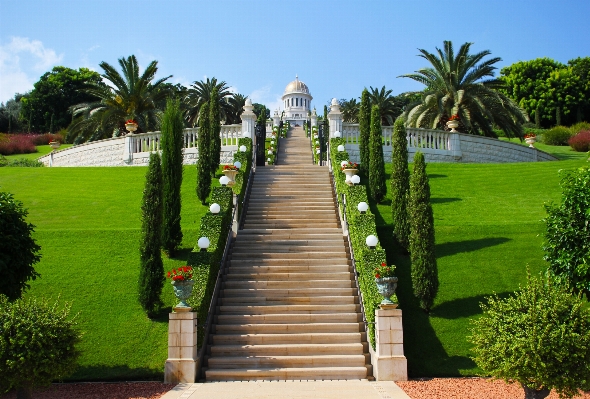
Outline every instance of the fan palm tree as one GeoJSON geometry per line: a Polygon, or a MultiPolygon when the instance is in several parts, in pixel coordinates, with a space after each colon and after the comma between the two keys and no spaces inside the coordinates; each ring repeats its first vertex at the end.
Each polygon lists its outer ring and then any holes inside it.
{"type": "Polygon", "coordinates": [[[360,108],[360,104],[354,97],[353,99],[341,101],[340,105],[344,123],[345,122],[354,123],[358,123],[358,115],[360,108]]]}
{"type": "Polygon", "coordinates": [[[230,115],[232,110],[232,106],[226,97],[231,97],[232,95],[225,81],[218,82],[214,76],[212,79],[207,78],[206,80],[196,81],[192,84],[185,99],[185,105],[187,110],[185,115],[186,119],[189,123],[195,125],[198,119],[200,108],[203,104],[209,101],[214,88],[217,88],[218,92],[220,116],[220,120],[227,120],[228,115],[230,115]]]}
{"type": "Polygon", "coordinates": [[[393,90],[386,90],[385,85],[381,89],[370,87],[369,94],[369,98],[372,106],[377,105],[380,111],[382,125],[388,126],[392,126],[395,119],[399,114],[398,108],[395,101],[395,97],[391,94],[393,90]]]}
{"type": "Polygon", "coordinates": [[[469,133],[495,137],[493,130],[494,125],[503,130],[508,137],[522,137],[523,133],[522,123],[529,121],[526,112],[497,89],[504,88],[504,83],[499,79],[493,78],[495,69],[493,65],[502,59],[497,57],[486,60],[482,59],[491,54],[489,49],[475,54],[469,54],[471,43],[464,43],[455,55],[452,42],[445,40],[443,50],[436,48],[437,54],[430,53],[423,49],[419,49],[421,57],[429,61],[432,66],[418,70],[413,74],[401,75],[424,84],[426,88],[422,93],[422,101],[409,105],[405,113],[408,127],[444,128],[449,116],[458,115],[461,124],[460,130],[469,133]]]}
{"type": "Polygon", "coordinates": [[[77,143],[89,140],[107,138],[114,134],[125,134],[125,120],[134,119],[138,124],[138,132],[156,130],[159,124],[159,116],[164,107],[169,91],[163,83],[172,75],[153,82],[157,69],[157,61],[152,61],[140,76],[138,63],[135,55],[117,60],[122,70],[122,75],[111,65],[103,61],[99,65],[104,71],[101,82],[90,82],[84,90],[87,94],[97,97],[98,101],[75,105],[70,108],[74,119],[68,128],[68,139],[75,139],[77,143]]]}

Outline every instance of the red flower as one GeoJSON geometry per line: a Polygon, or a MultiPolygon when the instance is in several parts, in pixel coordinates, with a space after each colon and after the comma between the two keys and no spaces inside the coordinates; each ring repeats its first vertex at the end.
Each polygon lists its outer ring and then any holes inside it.
{"type": "Polygon", "coordinates": [[[380,275],[378,274],[375,275],[376,278],[380,278],[380,275]]]}
{"type": "Polygon", "coordinates": [[[386,264],[387,263],[383,262],[382,261],[381,266],[386,266],[386,264]]]}
{"type": "Polygon", "coordinates": [[[171,273],[169,271],[167,274],[168,279],[169,278],[171,277],[171,273]]]}

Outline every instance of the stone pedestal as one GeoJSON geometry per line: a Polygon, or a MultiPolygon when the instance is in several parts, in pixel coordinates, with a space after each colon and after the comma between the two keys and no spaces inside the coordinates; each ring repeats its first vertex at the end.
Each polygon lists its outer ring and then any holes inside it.
{"type": "Polygon", "coordinates": [[[402,311],[399,309],[377,309],[375,313],[376,325],[375,323],[376,352],[371,351],[373,370],[374,377],[379,381],[405,381],[408,379],[407,372],[407,360],[404,355],[403,346],[402,311]]]}
{"type": "Polygon", "coordinates": [[[329,129],[329,138],[333,138],[335,131],[342,132],[342,116],[339,105],[336,99],[334,98],[331,103],[330,112],[328,113],[329,129]]]}
{"type": "Polygon", "coordinates": [[[253,110],[254,108],[251,100],[248,97],[243,108],[244,110],[241,115],[242,125],[242,134],[249,133],[254,145],[256,144],[255,131],[256,120],[256,116],[253,110]]]}
{"type": "Polygon", "coordinates": [[[183,312],[179,313],[169,313],[169,320],[168,349],[168,358],[165,364],[165,383],[194,383],[196,379],[197,339],[197,320],[196,312],[183,312]]]}

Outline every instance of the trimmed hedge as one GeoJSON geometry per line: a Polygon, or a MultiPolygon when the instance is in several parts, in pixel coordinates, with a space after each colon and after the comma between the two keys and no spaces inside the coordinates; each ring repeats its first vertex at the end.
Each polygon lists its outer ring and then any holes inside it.
{"type": "Polygon", "coordinates": [[[570,129],[566,127],[562,126],[557,126],[544,132],[542,139],[544,144],[551,145],[568,145],[568,140],[571,138],[572,134],[570,129]]]}

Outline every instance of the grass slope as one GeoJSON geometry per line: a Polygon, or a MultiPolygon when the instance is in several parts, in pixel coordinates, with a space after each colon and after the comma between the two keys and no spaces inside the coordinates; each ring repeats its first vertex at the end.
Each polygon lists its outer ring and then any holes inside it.
{"type": "MultiPolygon", "coordinates": [[[[49,145],[39,145],[41,146],[36,146],[37,152],[25,154],[19,154],[7,155],[6,158],[11,160],[23,158],[28,159],[35,160],[44,155],[49,154],[52,150],[49,145]]],[[[72,146],[72,144],[62,144],[59,149],[64,149],[72,146]]]]}
{"type": "MultiPolygon", "coordinates": [[[[51,297],[73,302],[72,311],[79,314],[78,320],[84,335],[81,345],[82,355],[79,370],[72,376],[72,380],[127,380],[153,378],[161,379],[167,352],[167,313],[161,320],[151,321],[144,314],[137,300],[137,282],[139,270],[140,210],[146,167],[124,167],[120,168],[0,168],[0,190],[11,192],[29,211],[28,221],[36,225],[35,237],[42,249],[42,259],[36,268],[41,274],[41,278],[33,282],[27,295],[51,297]]],[[[184,235],[183,250],[177,259],[164,259],[166,270],[183,265],[197,238],[198,223],[206,210],[196,198],[194,191],[196,172],[195,166],[186,166],[182,189],[182,226],[184,235]]],[[[164,290],[164,301],[168,307],[175,303],[171,287],[167,281],[164,290]]]]}
{"type": "MultiPolygon", "coordinates": [[[[481,313],[479,303],[492,294],[507,295],[525,282],[527,265],[534,274],[546,268],[542,248],[544,225],[541,219],[545,216],[544,203],[554,201],[559,203],[561,196],[558,171],[588,165],[583,158],[571,161],[507,164],[428,164],[427,171],[429,175],[436,230],[436,251],[439,273],[440,289],[430,316],[421,311],[412,293],[409,256],[403,256],[393,242],[389,193],[383,204],[372,204],[372,210],[376,213],[380,242],[387,248],[388,262],[397,265],[399,279],[398,295],[404,314],[404,347],[408,362],[408,370],[411,377],[473,375],[480,371],[470,358],[470,344],[467,340],[471,318],[481,313]]],[[[391,173],[391,165],[387,165],[387,174],[391,173]]]]}

